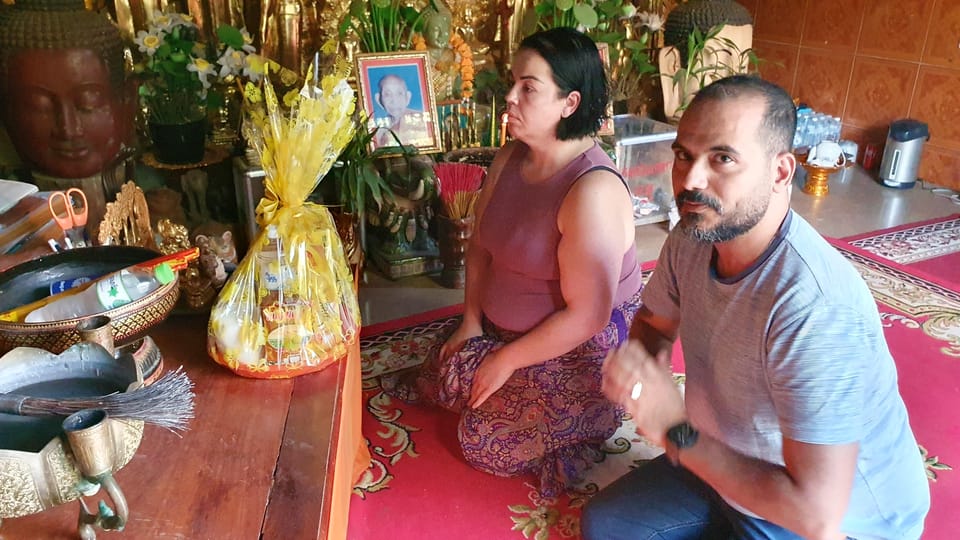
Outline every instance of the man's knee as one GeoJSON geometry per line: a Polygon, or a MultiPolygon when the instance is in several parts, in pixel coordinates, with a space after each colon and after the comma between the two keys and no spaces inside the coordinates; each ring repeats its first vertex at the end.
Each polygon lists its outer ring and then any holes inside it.
{"type": "Polygon", "coordinates": [[[606,509],[604,503],[597,497],[593,497],[582,510],[580,525],[582,538],[585,540],[602,540],[610,538],[609,530],[606,529],[610,522],[609,516],[606,516],[606,509]]]}

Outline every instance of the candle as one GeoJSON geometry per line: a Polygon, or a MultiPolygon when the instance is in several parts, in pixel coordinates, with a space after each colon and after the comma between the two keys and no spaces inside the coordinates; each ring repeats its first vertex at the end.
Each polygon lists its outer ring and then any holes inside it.
{"type": "Polygon", "coordinates": [[[494,146],[496,125],[494,121],[496,117],[496,97],[494,92],[492,99],[489,118],[490,129],[489,146],[494,146]]]}
{"type": "Polygon", "coordinates": [[[508,115],[505,111],[501,118],[500,141],[500,146],[504,145],[506,141],[508,119],[508,115]]]}

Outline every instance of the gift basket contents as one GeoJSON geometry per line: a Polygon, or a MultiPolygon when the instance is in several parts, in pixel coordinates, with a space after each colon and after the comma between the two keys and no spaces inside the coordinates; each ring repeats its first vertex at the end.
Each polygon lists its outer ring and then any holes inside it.
{"type": "Polygon", "coordinates": [[[286,378],[317,371],[344,357],[358,338],[360,321],[357,295],[331,212],[326,207],[305,202],[353,136],[354,93],[346,81],[350,71],[347,61],[337,58],[330,73],[320,78],[317,57],[302,88],[293,100],[289,94],[284,100],[290,110],[283,109],[267,75],[261,90],[249,83],[245,91],[244,137],[259,157],[265,174],[265,195],[256,209],[261,232],[220,293],[211,311],[208,329],[208,352],[213,359],[240,375],[261,378],[286,378]]]}

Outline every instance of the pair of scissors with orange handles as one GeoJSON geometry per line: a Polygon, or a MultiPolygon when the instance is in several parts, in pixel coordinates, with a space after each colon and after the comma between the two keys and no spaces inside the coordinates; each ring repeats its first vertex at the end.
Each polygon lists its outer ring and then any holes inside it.
{"type": "Polygon", "coordinates": [[[66,244],[68,249],[80,247],[85,247],[89,244],[86,239],[85,226],[87,222],[88,208],[86,196],[82,190],[75,188],[71,188],[64,191],[53,191],[48,198],[48,204],[51,212],[58,225],[63,231],[66,244]]]}

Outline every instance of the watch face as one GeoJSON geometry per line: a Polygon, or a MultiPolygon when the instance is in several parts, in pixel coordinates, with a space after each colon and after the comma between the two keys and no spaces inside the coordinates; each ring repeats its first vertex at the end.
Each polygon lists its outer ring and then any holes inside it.
{"type": "Polygon", "coordinates": [[[673,427],[667,431],[667,438],[679,449],[689,448],[696,443],[698,436],[698,431],[691,426],[688,422],[684,422],[673,427]]]}

